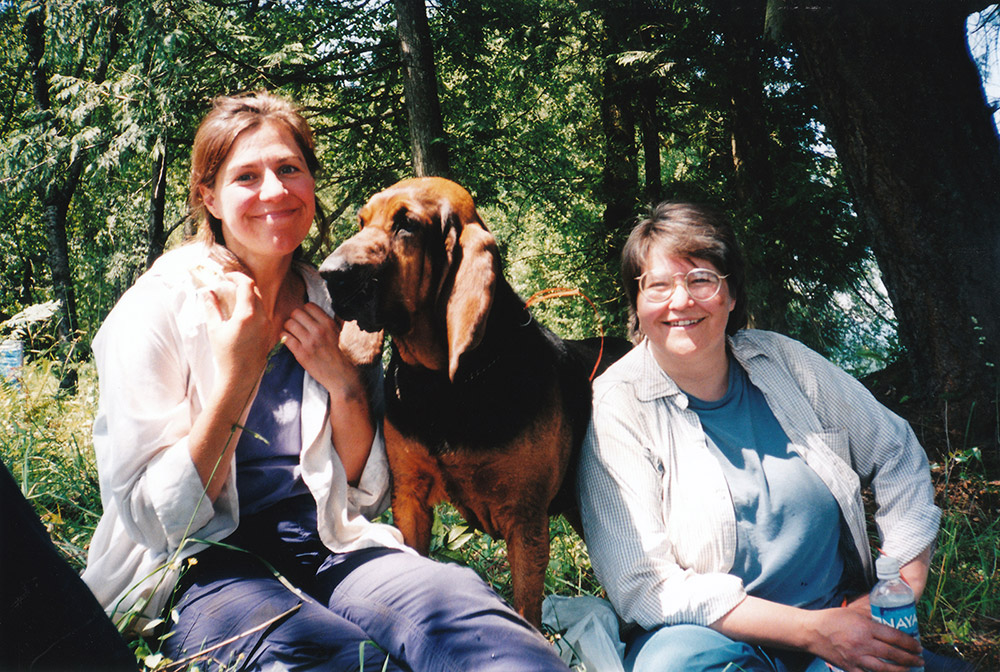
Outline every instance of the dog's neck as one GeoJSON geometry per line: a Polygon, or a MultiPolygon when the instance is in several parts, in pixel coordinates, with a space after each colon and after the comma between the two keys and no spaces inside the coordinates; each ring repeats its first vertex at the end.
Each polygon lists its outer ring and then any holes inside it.
{"type": "Polygon", "coordinates": [[[421,320],[414,323],[409,332],[403,336],[392,336],[392,342],[402,361],[409,366],[424,368],[430,370],[442,370],[447,371],[448,363],[447,341],[438,334],[439,330],[430,322],[426,320],[421,320]]]}

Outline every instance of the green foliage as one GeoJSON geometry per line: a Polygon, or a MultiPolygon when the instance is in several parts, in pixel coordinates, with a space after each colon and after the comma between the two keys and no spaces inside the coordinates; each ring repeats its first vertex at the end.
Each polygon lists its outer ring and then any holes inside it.
{"type": "Polygon", "coordinates": [[[996,624],[1000,618],[1000,483],[985,480],[977,465],[969,465],[969,451],[962,451],[937,470],[943,473],[942,499],[950,505],[944,507],[942,525],[924,596],[917,609],[922,631],[929,634],[927,638],[943,649],[974,652],[967,659],[982,659],[982,669],[991,669],[1000,663],[996,638],[996,624]],[[956,471],[961,471],[961,478],[950,479],[956,471]]]}
{"type": "MultiPolygon", "coordinates": [[[[792,54],[779,45],[768,45],[762,76],[767,154],[778,190],[759,203],[734,198],[729,111],[730,64],[717,17],[699,4],[652,3],[633,19],[624,8],[615,19],[634,32],[627,49],[609,55],[604,23],[610,15],[585,3],[522,0],[512,3],[440,2],[429,11],[448,144],[455,178],[470,189],[500,243],[510,281],[524,297],[551,287],[578,287],[598,305],[602,326],[585,300],[549,301],[535,315],[562,336],[625,334],[625,309],[617,277],[617,257],[625,232],[603,227],[601,184],[605,150],[600,107],[606,58],[617,59],[635,91],[654,92],[661,127],[659,149],[664,180],[659,198],[686,198],[719,202],[733,214],[752,266],[751,297],[758,325],[785,330],[859,373],[895,356],[893,317],[866,287],[874,272],[865,236],[852,214],[839,168],[814,118],[815,103],[798,80],[792,54]]],[[[14,225],[0,232],[0,309],[8,314],[52,298],[46,226],[39,209],[38,191],[58,187],[68,165],[81,160],[84,168],[69,210],[68,234],[81,337],[85,344],[111,306],[143,269],[152,240],[148,229],[154,160],[165,158],[167,174],[166,236],[176,243],[184,225],[187,153],[197,123],[215,94],[272,88],[299,101],[312,121],[324,167],[317,186],[330,214],[305,247],[318,261],[354,229],[354,213],[368,195],[409,173],[407,129],[391,3],[353,2],[271,3],[180,0],[51,0],[45,4],[45,60],[51,109],[41,110],[33,96],[22,32],[35,3],[5,4],[0,11],[0,100],[6,101],[0,162],[0,179],[8,196],[0,202],[0,215],[14,225]]]]}
{"type": "Polygon", "coordinates": [[[26,367],[19,387],[0,383],[0,458],[21,485],[22,491],[35,508],[60,551],[76,569],[82,569],[86,560],[86,550],[102,509],[90,434],[90,427],[96,405],[96,379],[89,366],[84,365],[77,395],[67,397],[59,393],[55,362],[49,357],[41,357],[26,367]]]}

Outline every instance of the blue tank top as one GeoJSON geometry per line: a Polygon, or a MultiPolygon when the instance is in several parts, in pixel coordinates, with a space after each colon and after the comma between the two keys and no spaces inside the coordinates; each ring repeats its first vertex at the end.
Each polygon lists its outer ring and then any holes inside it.
{"type": "Polygon", "coordinates": [[[299,457],[302,446],[301,431],[301,412],[304,370],[287,347],[281,347],[269,360],[256,397],[249,412],[236,451],[236,475],[241,517],[258,512],[277,503],[309,492],[301,477],[299,457]]]}
{"type": "Polygon", "coordinates": [[[745,371],[734,359],[730,358],[728,391],[719,401],[707,402],[689,396],[690,408],[699,416],[711,450],[720,462],[733,498],[737,522],[736,556],[730,573],[742,579],[748,594],[792,606],[817,609],[838,605],[842,597],[839,587],[844,568],[844,560],[839,548],[841,519],[839,508],[827,486],[799,455],[789,449],[789,440],[767,403],[762,392],[751,383],[745,371]]]}

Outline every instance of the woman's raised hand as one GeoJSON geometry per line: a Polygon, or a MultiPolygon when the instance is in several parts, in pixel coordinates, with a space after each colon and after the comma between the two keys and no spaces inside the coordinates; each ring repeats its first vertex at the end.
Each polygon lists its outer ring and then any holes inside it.
{"type": "Polygon", "coordinates": [[[332,394],[365,394],[359,370],[343,355],[339,345],[342,321],[329,315],[314,303],[306,303],[303,307],[295,309],[285,323],[282,335],[286,345],[306,371],[332,394]]]}
{"type": "Polygon", "coordinates": [[[235,285],[234,295],[230,300],[231,306],[224,305],[226,299],[213,290],[205,292],[208,333],[212,349],[218,365],[220,375],[231,382],[235,379],[247,380],[252,386],[263,371],[269,353],[275,342],[274,330],[264,308],[254,281],[243,272],[226,272],[226,279],[235,285]]]}

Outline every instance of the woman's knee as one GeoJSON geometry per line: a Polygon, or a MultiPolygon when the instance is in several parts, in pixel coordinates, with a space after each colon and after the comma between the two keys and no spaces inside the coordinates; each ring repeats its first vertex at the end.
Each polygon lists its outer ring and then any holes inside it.
{"type": "MultiPolygon", "coordinates": [[[[356,672],[360,670],[382,670],[386,656],[358,626],[335,614],[311,598],[294,593],[272,578],[230,578],[225,580],[199,583],[187,589],[176,608],[177,620],[173,632],[165,639],[164,652],[173,660],[194,657],[216,662],[223,669],[233,668],[262,669],[266,668],[356,672]]],[[[201,663],[205,669],[215,669],[209,664],[201,663]]],[[[389,670],[398,669],[390,662],[389,670]]]]}
{"type": "Polygon", "coordinates": [[[397,658],[404,660],[414,669],[453,670],[566,670],[553,648],[521,618],[472,569],[435,561],[408,553],[369,553],[363,562],[359,562],[335,584],[330,596],[330,609],[356,623],[397,658]]]}
{"type": "Polygon", "coordinates": [[[331,607],[338,602],[368,602],[373,606],[388,610],[402,617],[419,621],[430,614],[472,612],[480,610],[488,605],[503,609],[507,605],[472,569],[453,564],[438,562],[425,557],[403,552],[370,554],[369,559],[354,566],[348,574],[339,577],[331,591],[331,607]]]}
{"type": "Polygon", "coordinates": [[[629,646],[626,657],[626,669],[630,672],[706,672],[738,669],[747,672],[755,672],[769,669],[758,656],[756,650],[748,644],[734,640],[708,627],[688,624],[670,625],[639,635],[629,646]]]}

